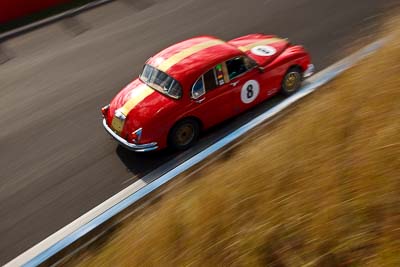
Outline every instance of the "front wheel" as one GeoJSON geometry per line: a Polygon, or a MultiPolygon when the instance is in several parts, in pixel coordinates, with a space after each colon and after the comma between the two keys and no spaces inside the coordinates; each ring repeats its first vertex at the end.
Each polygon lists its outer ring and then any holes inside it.
{"type": "Polygon", "coordinates": [[[196,142],[199,136],[200,128],[199,124],[196,120],[192,119],[184,119],[175,124],[171,130],[168,138],[169,144],[173,149],[180,150],[184,150],[188,148],[196,142]]]}
{"type": "Polygon", "coordinates": [[[293,94],[300,89],[302,80],[302,74],[298,68],[292,68],[288,70],[288,71],[285,75],[282,81],[281,90],[281,91],[284,95],[289,96],[293,94]]]}

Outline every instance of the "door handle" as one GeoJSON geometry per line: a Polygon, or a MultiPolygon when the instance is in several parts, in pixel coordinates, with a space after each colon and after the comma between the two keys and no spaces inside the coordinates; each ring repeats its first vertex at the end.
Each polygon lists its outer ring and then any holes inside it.
{"type": "Polygon", "coordinates": [[[234,82],[233,81],[230,85],[234,87],[240,82],[238,81],[234,82]]]}
{"type": "Polygon", "coordinates": [[[203,102],[205,99],[205,97],[204,97],[200,99],[196,99],[195,102],[199,104],[203,102]]]}

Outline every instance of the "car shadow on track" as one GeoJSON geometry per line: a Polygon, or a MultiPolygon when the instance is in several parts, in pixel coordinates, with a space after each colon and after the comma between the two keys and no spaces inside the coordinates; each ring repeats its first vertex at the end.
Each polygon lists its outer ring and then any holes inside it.
{"type": "Polygon", "coordinates": [[[157,151],[142,153],[134,152],[127,149],[120,145],[118,145],[116,149],[116,153],[120,159],[127,168],[130,171],[134,174],[139,176],[139,177],[143,176],[147,174],[153,170],[159,167],[166,162],[174,157],[178,152],[174,152],[168,149],[157,151]]]}
{"type": "Polygon", "coordinates": [[[281,102],[285,98],[279,95],[278,95],[269,99],[257,106],[247,111],[240,115],[226,121],[204,132],[201,137],[198,143],[188,150],[180,152],[174,151],[170,149],[145,153],[139,153],[130,151],[119,145],[115,151],[122,162],[130,172],[139,179],[147,175],[153,177],[157,175],[159,176],[177,166],[219,140],[231,132],[248,122],[255,117],[270,109],[281,102]]]}

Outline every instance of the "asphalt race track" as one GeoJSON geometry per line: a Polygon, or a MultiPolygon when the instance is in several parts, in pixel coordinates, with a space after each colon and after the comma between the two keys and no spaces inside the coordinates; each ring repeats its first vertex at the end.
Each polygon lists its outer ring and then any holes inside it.
{"type": "MultiPolygon", "coordinates": [[[[79,15],[76,19],[70,19],[53,24],[7,41],[0,47],[11,59],[0,66],[0,264],[2,265],[141,177],[153,171],[171,159],[177,164],[200,149],[279,101],[278,96],[263,105],[210,131],[193,150],[178,154],[167,151],[149,154],[136,154],[125,150],[112,141],[102,128],[100,110],[120,89],[137,75],[146,59],[161,49],[176,42],[196,35],[209,34],[228,39],[254,32],[273,33],[304,45],[310,52],[318,69],[326,67],[369,41],[378,38],[375,32],[386,11],[399,4],[397,0],[296,0],[255,0],[251,1],[229,0],[224,1],[198,0],[183,1],[177,0],[125,0],[112,3],[79,15]]],[[[146,177],[154,176],[163,171],[159,169],[146,177]]]]}

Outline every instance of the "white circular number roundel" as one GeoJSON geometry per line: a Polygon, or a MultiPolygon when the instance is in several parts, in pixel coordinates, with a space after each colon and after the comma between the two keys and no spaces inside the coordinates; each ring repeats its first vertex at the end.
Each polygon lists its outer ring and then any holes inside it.
{"type": "Polygon", "coordinates": [[[276,53],[276,49],[274,47],[265,45],[259,45],[261,46],[257,46],[251,49],[251,53],[252,53],[259,56],[271,56],[275,54],[276,53]]]}
{"type": "Polygon", "coordinates": [[[259,83],[255,80],[249,80],[242,86],[241,93],[241,100],[242,102],[247,104],[253,102],[257,97],[259,93],[259,83]]]}

